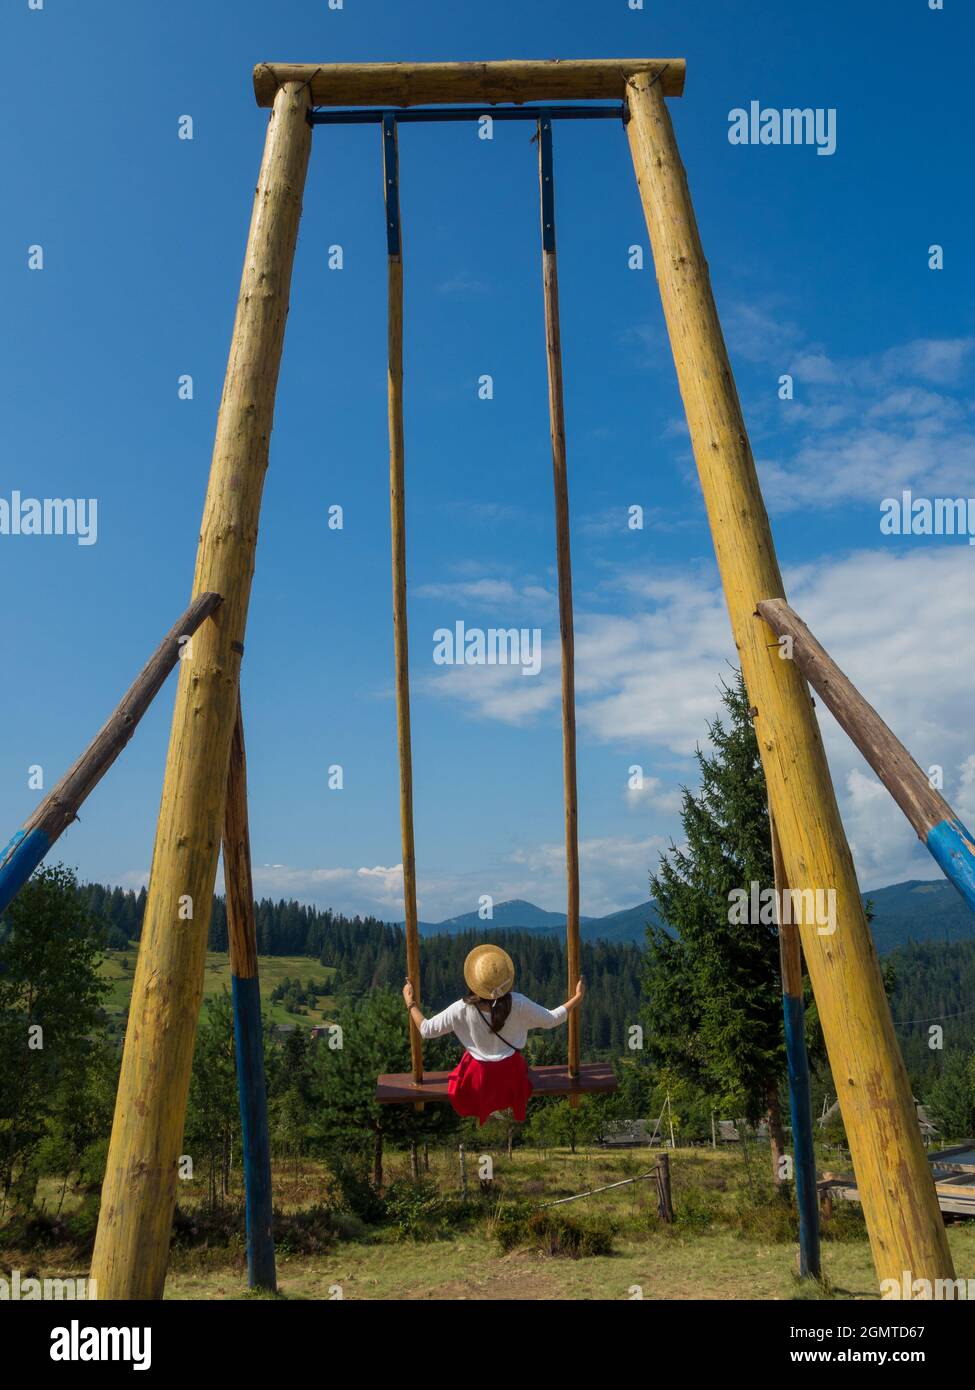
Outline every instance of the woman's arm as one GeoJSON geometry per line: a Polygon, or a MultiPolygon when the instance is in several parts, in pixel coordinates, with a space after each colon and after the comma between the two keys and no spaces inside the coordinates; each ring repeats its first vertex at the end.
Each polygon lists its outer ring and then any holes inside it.
{"type": "Polygon", "coordinates": [[[576,988],[574,995],[567,1000],[563,1006],[568,1014],[570,1013],[581,1005],[585,996],[586,989],[584,976],[580,976],[576,988]]]}
{"type": "Polygon", "coordinates": [[[402,993],[410,1018],[419,1031],[422,1026],[426,1019],[416,1003],[414,987],[408,978],[404,984],[402,993]]]}
{"type": "Polygon", "coordinates": [[[552,1029],[565,1023],[568,1014],[580,1004],[585,994],[584,978],[580,977],[575,993],[566,1003],[551,1011],[539,1004],[523,996],[518,995],[518,1018],[528,1028],[552,1029]]]}
{"type": "Polygon", "coordinates": [[[423,1038],[430,1039],[445,1036],[452,1032],[458,1006],[452,1005],[428,1021],[415,1001],[415,992],[412,984],[408,979],[403,986],[403,997],[412,1021],[423,1038]]]}

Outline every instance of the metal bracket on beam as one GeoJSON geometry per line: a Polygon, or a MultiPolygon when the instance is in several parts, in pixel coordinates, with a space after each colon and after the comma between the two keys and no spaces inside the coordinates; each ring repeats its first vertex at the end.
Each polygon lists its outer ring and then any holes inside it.
{"type": "Polygon", "coordinates": [[[382,113],[384,167],[384,185],[388,256],[399,257],[401,253],[401,233],[398,172],[398,154],[396,124],[397,120],[395,113],[389,111],[382,113]]]}
{"type": "Polygon", "coordinates": [[[555,222],[553,146],[552,137],[552,117],[549,110],[543,108],[538,115],[538,136],[540,144],[540,164],[543,250],[547,252],[556,252],[555,222]]]}

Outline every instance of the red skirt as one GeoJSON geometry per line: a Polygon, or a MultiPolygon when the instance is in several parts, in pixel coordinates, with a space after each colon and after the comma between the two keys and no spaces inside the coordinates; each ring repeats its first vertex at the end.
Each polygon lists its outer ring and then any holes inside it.
{"type": "Polygon", "coordinates": [[[448,1093],[452,1107],[459,1116],[477,1117],[482,1126],[492,1113],[510,1108],[519,1124],[525,1121],[527,1103],[534,1090],[524,1056],[518,1051],[499,1061],[484,1062],[474,1058],[469,1052],[465,1051],[459,1064],[449,1076],[448,1093]]]}

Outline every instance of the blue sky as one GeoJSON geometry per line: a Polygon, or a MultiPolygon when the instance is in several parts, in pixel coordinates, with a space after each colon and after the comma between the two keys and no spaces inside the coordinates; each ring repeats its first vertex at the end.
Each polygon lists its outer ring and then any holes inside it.
{"type": "MultiPolygon", "coordinates": [[[[9,133],[2,245],[4,431],[0,496],[97,498],[98,543],[81,547],[72,536],[0,536],[0,571],[8,598],[8,652],[1,691],[0,811],[12,834],[42,793],[28,788],[28,767],[41,764],[48,789],[84,746],[187,600],[265,115],[255,107],[249,73],[256,62],[600,56],[686,56],[687,94],[672,109],[792,602],[923,763],[943,766],[947,797],[975,820],[971,629],[973,548],[958,536],[882,536],[879,504],[905,487],[926,498],[975,494],[971,403],[973,326],[970,62],[975,23],[960,0],[787,6],[768,0],[667,0],[489,4],[223,0],[93,0],[9,1],[1,18],[9,133]],[[729,144],[729,112],[751,103],[836,110],[837,149],[729,144]],[[28,246],[43,246],[44,270],[28,270],[28,246]],[[795,376],[795,400],[778,399],[782,374],[795,376]],[[193,375],[193,400],[178,399],[180,375],[193,375]],[[929,269],[930,245],[944,246],[944,269],[929,269]],[[193,116],[193,141],[177,139],[181,116],[193,116]]],[[[481,893],[564,906],[557,625],[535,156],[529,125],[510,123],[483,142],[470,125],[403,128],[400,146],[406,289],[407,482],[417,852],[421,915],[429,921],[473,909],[481,893]],[[542,628],[542,672],[434,665],[433,631],[455,624],[542,628]],[[494,377],[494,400],[478,399],[478,377],[494,377]]],[[[379,132],[355,127],[315,131],[266,490],[243,677],[257,889],[348,909],[402,915],[390,600],[385,383],[385,260],[379,132]],[[344,790],[328,790],[328,766],[343,765],[344,790]],[[331,505],[344,507],[344,530],[327,528],[331,505]],[[343,246],[344,269],[327,268],[333,244],[343,246]]],[[[577,623],[583,912],[595,915],[639,902],[660,849],[678,832],[677,801],[733,653],[673,371],[626,140],[614,121],[558,125],[555,156],[577,623]],[[626,788],[632,764],[646,770],[642,795],[626,788]],[[645,508],[644,530],[626,529],[630,506],[645,508]],[[645,270],[628,268],[630,246],[646,248],[645,270]]],[[[149,869],[174,686],[170,684],[58,850],[86,878],[138,885],[149,869]]],[[[873,776],[825,715],[823,727],[863,887],[937,872],[873,776]]]]}

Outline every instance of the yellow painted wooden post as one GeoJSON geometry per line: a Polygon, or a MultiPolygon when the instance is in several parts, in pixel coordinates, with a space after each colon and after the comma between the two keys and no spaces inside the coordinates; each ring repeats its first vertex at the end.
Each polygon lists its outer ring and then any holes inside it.
{"type": "Polygon", "coordinates": [[[773,632],[754,615],[759,600],[783,596],[782,582],[684,173],[661,84],[650,74],[628,81],[628,136],[652,246],[663,306],[735,640],[754,712],[754,723],[791,889],[835,890],[835,933],[823,933],[814,920],[801,923],[802,944],[814,990],[851,1150],[878,1278],[952,1278],[951,1258],[905,1070],[896,1039],[809,692],[794,663],[780,658],[773,632]]]}
{"type": "Polygon", "coordinates": [[[201,997],[213,887],[223,826],[229,756],[237,708],[238,678],[292,271],[311,136],[308,88],[290,83],[275,98],[257,187],[202,524],[193,593],[214,590],[224,597],[218,612],[195,636],[191,658],[181,663],[153,860],[92,1266],[99,1299],[161,1298],[165,1277],[186,1104],[201,997]]]}

